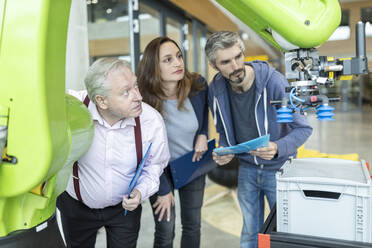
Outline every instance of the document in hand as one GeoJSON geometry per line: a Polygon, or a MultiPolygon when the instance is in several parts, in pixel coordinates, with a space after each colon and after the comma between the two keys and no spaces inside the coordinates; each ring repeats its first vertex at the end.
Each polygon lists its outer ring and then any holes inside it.
{"type": "Polygon", "coordinates": [[[235,154],[246,153],[250,151],[255,150],[258,148],[268,146],[269,144],[270,138],[270,134],[266,134],[268,135],[261,136],[255,139],[233,146],[227,147],[215,148],[213,151],[219,156],[221,156],[231,154],[235,154]]]}
{"type": "Polygon", "coordinates": [[[192,162],[192,158],[195,151],[192,151],[177,159],[170,162],[171,172],[175,189],[177,189],[183,186],[202,175],[206,174],[211,170],[218,166],[213,160],[212,157],[212,152],[215,147],[215,141],[214,139],[208,142],[208,150],[203,156],[200,161],[192,162]]]}
{"type": "MultiPolygon", "coordinates": [[[[128,197],[129,199],[130,194],[136,185],[139,177],[141,174],[143,167],[146,162],[149,155],[149,152],[152,145],[152,143],[150,143],[150,144],[137,169],[136,170],[135,174],[131,180],[129,186],[129,190],[128,197]]],[[[125,208],[124,215],[127,215],[127,211],[125,208]]]]}

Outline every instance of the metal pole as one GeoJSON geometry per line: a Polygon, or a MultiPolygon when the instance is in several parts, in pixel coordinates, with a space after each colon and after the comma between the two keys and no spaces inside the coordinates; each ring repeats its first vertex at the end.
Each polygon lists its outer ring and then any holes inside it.
{"type": "Polygon", "coordinates": [[[137,64],[138,64],[139,60],[140,46],[139,48],[140,43],[139,34],[140,28],[138,16],[139,14],[139,5],[138,0],[128,0],[128,6],[129,26],[130,48],[131,68],[134,73],[135,73],[137,64]]]}

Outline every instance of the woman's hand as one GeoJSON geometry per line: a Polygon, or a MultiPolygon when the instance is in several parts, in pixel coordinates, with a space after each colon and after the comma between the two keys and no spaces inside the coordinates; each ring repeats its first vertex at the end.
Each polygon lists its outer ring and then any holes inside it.
{"type": "Polygon", "coordinates": [[[156,208],[154,214],[155,212],[155,215],[159,214],[158,219],[159,222],[161,222],[165,212],[167,215],[167,220],[169,223],[171,216],[171,207],[174,206],[174,197],[172,192],[170,192],[167,194],[162,196],[158,196],[156,202],[151,206],[154,208],[156,208]]]}
{"type": "Polygon", "coordinates": [[[206,135],[202,134],[201,134],[197,136],[194,149],[194,154],[192,160],[192,162],[199,161],[202,157],[204,153],[208,150],[208,143],[206,135]]]}

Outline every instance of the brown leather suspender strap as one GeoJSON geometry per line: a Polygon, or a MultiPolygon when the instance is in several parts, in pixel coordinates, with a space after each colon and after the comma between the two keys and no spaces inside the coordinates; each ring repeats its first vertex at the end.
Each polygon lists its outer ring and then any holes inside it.
{"type": "Polygon", "coordinates": [[[86,107],[88,108],[90,100],[88,95],[87,95],[84,100],[83,102],[86,107]]]}
{"type": "MultiPolygon", "coordinates": [[[[79,181],[78,170],[78,161],[75,161],[73,165],[73,180],[74,188],[76,196],[80,202],[83,202],[82,199],[80,191],[79,181]]],[[[86,107],[88,108],[90,100],[87,94],[83,102],[86,107]]]]}
{"type": "MultiPolygon", "coordinates": [[[[136,125],[134,129],[135,139],[136,150],[137,162],[137,167],[135,168],[138,168],[140,163],[142,159],[142,141],[141,128],[140,121],[139,117],[136,117],[135,120],[136,125]]],[[[73,165],[73,181],[75,193],[77,197],[80,202],[83,202],[82,199],[80,192],[79,180],[78,171],[78,161],[76,161],[73,165]]],[[[88,107],[90,100],[88,96],[87,95],[83,102],[86,107],[88,107]]]]}
{"type": "Polygon", "coordinates": [[[79,182],[78,171],[78,161],[75,161],[73,165],[73,180],[74,188],[76,196],[80,202],[82,202],[82,198],[80,192],[79,182]]]}
{"type": "Polygon", "coordinates": [[[135,118],[136,125],[134,129],[135,135],[136,150],[137,160],[137,165],[136,169],[138,169],[138,168],[143,156],[142,155],[142,140],[141,129],[139,116],[135,118]]]}

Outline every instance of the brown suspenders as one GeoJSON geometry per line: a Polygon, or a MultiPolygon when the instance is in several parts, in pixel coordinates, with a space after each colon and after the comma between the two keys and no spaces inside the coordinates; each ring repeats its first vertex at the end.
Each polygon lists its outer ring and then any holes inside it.
{"type": "MultiPolygon", "coordinates": [[[[142,159],[142,139],[140,122],[139,117],[135,118],[136,125],[134,129],[135,135],[136,154],[137,156],[137,169],[142,159]]],[[[73,181],[75,193],[77,197],[80,202],[83,202],[82,199],[80,192],[79,182],[78,169],[78,161],[75,161],[73,165],[73,181]]],[[[86,107],[88,107],[90,100],[88,96],[86,96],[83,102],[86,107]]]]}

